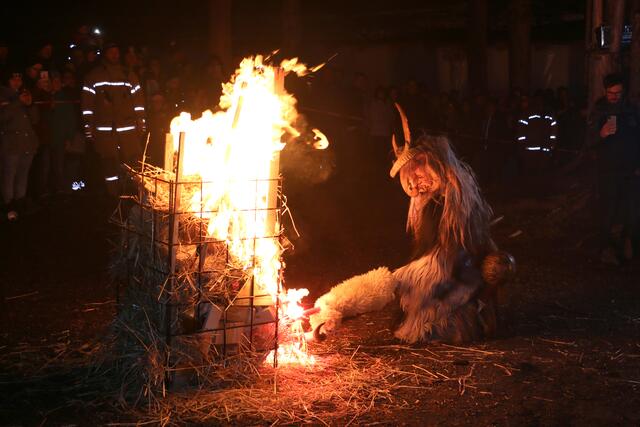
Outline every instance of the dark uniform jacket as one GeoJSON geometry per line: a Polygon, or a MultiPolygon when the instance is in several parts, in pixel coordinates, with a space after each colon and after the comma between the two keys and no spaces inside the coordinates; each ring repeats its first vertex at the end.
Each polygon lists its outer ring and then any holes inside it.
{"type": "Polygon", "coordinates": [[[26,106],[19,100],[18,93],[4,87],[0,95],[0,144],[4,155],[35,154],[38,147],[38,139],[33,126],[38,122],[38,112],[34,105],[26,106]]]}
{"type": "Polygon", "coordinates": [[[616,104],[609,104],[604,96],[597,101],[588,121],[588,146],[596,151],[599,174],[612,174],[628,176],[640,168],[640,122],[637,108],[624,100],[616,104]],[[616,116],[617,133],[604,138],[600,138],[600,131],[610,116],[616,116]]]}
{"type": "Polygon", "coordinates": [[[93,134],[92,136],[97,136],[96,132],[127,132],[136,128],[139,120],[144,119],[144,100],[140,84],[137,77],[134,73],[125,71],[124,66],[103,64],[94,68],[86,77],[82,93],[82,102],[83,118],[93,134]]]}

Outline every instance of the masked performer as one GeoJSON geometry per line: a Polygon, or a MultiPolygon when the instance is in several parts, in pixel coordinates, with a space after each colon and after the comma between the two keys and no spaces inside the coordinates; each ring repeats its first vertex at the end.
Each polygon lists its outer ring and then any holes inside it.
{"type": "Polygon", "coordinates": [[[481,195],[475,178],[468,165],[456,158],[445,136],[423,136],[413,144],[406,118],[400,107],[396,104],[402,119],[405,142],[403,148],[398,148],[393,138],[392,143],[397,158],[390,172],[392,178],[399,173],[402,187],[410,199],[407,228],[413,239],[414,249],[410,262],[392,272],[382,267],[352,278],[336,286],[316,301],[315,306],[321,310],[309,319],[317,337],[335,330],[340,324],[342,318],[382,309],[393,301],[398,301],[404,316],[394,336],[408,343],[434,340],[457,343],[467,342],[493,336],[497,327],[497,297],[500,289],[513,273],[516,266],[511,256],[498,251],[490,236],[489,225],[491,210],[481,195]]]}

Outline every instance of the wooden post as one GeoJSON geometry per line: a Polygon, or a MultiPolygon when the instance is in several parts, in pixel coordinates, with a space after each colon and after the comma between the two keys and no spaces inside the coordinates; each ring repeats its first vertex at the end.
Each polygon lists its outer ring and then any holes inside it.
{"type": "MultiPolygon", "coordinates": [[[[609,73],[620,71],[621,66],[620,55],[626,5],[625,0],[616,0],[607,2],[607,24],[610,29],[609,47],[606,51],[595,45],[590,54],[589,69],[589,110],[591,110],[597,99],[601,97],[603,93],[602,79],[609,73]]],[[[594,33],[603,23],[602,19],[603,13],[603,0],[593,0],[593,27],[594,33]]]]}
{"type": "Polygon", "coordinates": [[[530,39],[532,15],[531,12],[531,0],[512,0],[510,3],[510,39],[509,60],[510,70],[510,88],[519,87],[524,93],[528,93],[530,89],[531,61],[531,46],[530,39]]]}
{"type": "Polygon", "coordinates": [[[635,0],[632,5],[632,39],[630,53],[630,67],[629,90],[628,92],[631,100],[636,101],[640,100],[640,0],[635,0]]]}
{"type": "Polygon", "coordinates": [[[173,136],[170,132],[165,135],[165,140],[164,163],[164,168],[166,171],[173,172],[175,167],[174,160],[175,149],[174,145],[173,136]]]}
{"type": "Polygon", "coordinates": [[[181,182],[183,165],[185,133],[180,131],[178,150],[178,158],[176,164],[176,170],[175,181],[169,185],[173,190],[170,194],[169,214],[168,269],[169,279],[165,288],[166,297],[165,298],[165,338],[168,350],[171,345],[173,313],[172,300],[172,293],[175,288],[176,282],[176,259],[179,240],[179,219],[181,188],[181,182]]]}
{"type": "Polygon", "coordinates": [[[588,52],[588,74],[587,78],[588,92],[588,108],[590,112],[596,101],[602,94],[602,78],[606,73],[605,69],[607,66],[605,54],[600,48],[597,43],[597,39],[595,36],[596,31],[603,25],[603,0],[593,0],[590,2],[592,7],[591,12],[590,32],[591,36],[590,41],[590,48],[588,52]]]}
{"type": "Polygon", "coordinates": [[[487,0],[472,0],[470,9],[469,24],[468,50],[469,66],[469,73],[471,88],[478,93],[485,93],[487,89],[487,19],[488,13],[487,0]]]}
{"type": "Polygon", "coordinates": [[[589,81],[589,58],[590,54],[593,44],[593,33],[592,29],[593,11],[593,0],[585,0],[586,5],[585,8],[585,17],[584,52],[585,50],[584,66],[583,83],[585,87],[588,87],[589,81]]]}
{"type": "Polygon", "coordinates": [[[283,0],[282,5],[282,40],[281,44],[284,56],[286,57],[290,57],[299,55],[299,50],[301,43],[302,26],[300,10],[301,8],[300,0],[283,0]]]}
{"type": "Polygon", "coordinates": [[[626,1],[624,0],[608,1],[608,23],[610,27],[610,32],[611,38],[609,48],[609,58],[610,63],[609,68],[609,72],[613,72],[620,71],[621,64],[620,55],[622,40],[622,35],[624,28],[624,21],[626,1]]]}
{"type": "MultiPolygon", "coordinates": [[[[280,189],[279,177],[280,179],[279,167],[280,151],[274,153],[274,157],[272,161],[270,171],[271,177],[269,192],[269,210],[270,215],[268,224],[271,224],[272,230],[271,236],[280,236],[281,227],[278,209],[278,192],[280,189]]],[[[277,367],[278,363],[277,357],[279,342],[278,344],[279,312],[281,302],[279,298],[283,279],[282,269],[279,273],[276,300],[275,313],[274,354],[274,367],[277,367]]],[[[285,73],[282,68],[275,68],[274,87],[276,94],[280,95],[284,94],[285,90],[284,83],[285,73]]],[[[272,237],[275,239],[280,237],[272,237]]]]}
{"type": "Polygon", "coordinates": [[[592,34],[595,34],[595,29],[603,25],[603,0],[593,0],[592,3],[592,34]]]}
{"type": "Polygon", "coordinates": [[[223,69],[230,69],[232,66],[232,46],[231,42],[232,36],[232,30],[231,26],[232,16],[232,4],[231,0],[209,0],[210,30],[210,50],[211,54],[215,55],[222,61],[223,69]]]}
{"type": "MultiPolygon", "coordinates": [[[[270,166],[268,207],[269,211],[266,234],[268,236],[277,236],[279,232],[278,214],[277,210],[278,202],[278,196],[280,172],[279,168],[280,152],[278,151],[273,154],[272,162],[270,166]]],[[[285,93],[284,82],[285,73],[283,69],[278,67],[274,69],[275,73],[274,79],[275,93],[281,95],[285,93]]]]}
{"type": "Polygon", "coordinates": [[[175,273],[177,249],[179,242],[178,236],[179,230],[181,202],[180,203],[182,187],[182,177],[184,154],[184,150],[185,132],[180,132],[179,137],[179,141],[177,155],[175,179],[172,206],[173,206],[170,213],[172,216],[170,233],[172,236],[170,240],[171,249],[170,252],[170,273],[175,273]]]}

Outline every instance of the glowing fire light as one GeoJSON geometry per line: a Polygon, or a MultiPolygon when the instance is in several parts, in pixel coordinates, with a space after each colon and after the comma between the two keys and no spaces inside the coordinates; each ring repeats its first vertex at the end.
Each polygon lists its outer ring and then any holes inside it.
{"type": "MultiPolygon", "coordinates": [[[[309,294],[308,289],[289,289],[284,296],[285,300],[284,304],[286,317],[283,322],[290,325],[290,333],[293,341],[284,346],[277,347],[277,359],[279,365],[299,365],[310,366],[315,363],[315,358],[308,354],[304,331],[302,325],[302,318],[304,315],[304,310],[299,304],[300,300],[309,294]]],[[[273,363],[275,350],[272,350],[265,359],[265,363],[273,363]]]]}
{"type": "MultiPolygon", "coordinates": [[[[190,181],[203,181],[202,192],[198,189],[191,196],[190,210],[206,221],[208,236],[227,243],[234,263],[253,273],[255,284],[260,293],[269,293],[275,302],[278,297],[281,302],[281,323],[290,324],[290,334],[295,342],[278,348],[278,363],[290,363],[313,364],[313,358],[307,355],[300,318],[304,313],[298,302],[309,293],[306,289],[291,289],[283,293],[279,279],[281,248],[276,237],[280,231],[276,211],[278,194],[279,152],[285,147],[281,140],[285,133],[297,138],[302,134],[294,126],[297,115],[295,98],[284,91],[281,73],[293,72],[301,76],[317,70],[320,66],[310,69],[296,59],[282,61],[280,69],[264,64],[262,55],[244,59],[230,82],[224,84],[218,112],[205,111],[199,119],[193,120],[188,113],[182,113],[171,122],[171,131],[177,152],[180,132],[184,132],[183,156],[183,175],[190,181]]],[[[328,140],[320,131],[313,129],[314,136],[313,147],[322,150],[328,146],[328,140]]]]}

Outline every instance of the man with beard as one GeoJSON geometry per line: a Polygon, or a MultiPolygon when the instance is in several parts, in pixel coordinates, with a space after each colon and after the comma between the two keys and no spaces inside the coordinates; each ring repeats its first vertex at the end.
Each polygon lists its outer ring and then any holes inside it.
{"type": "Polygon", "coordinates": [[[600,223],[600,258],[602,263],[619,265],[618,251],[627,262],[632,258],[632,240],[635,212],[638,196],[638,185],[640,178],[640,119],[637,109],[627,101],[622,76],[615,74],[608,74],[603,80],[605,95],[597,101],[588,121],[588,145],[595,150],[597,162],[597,182],[600,223]]]}

